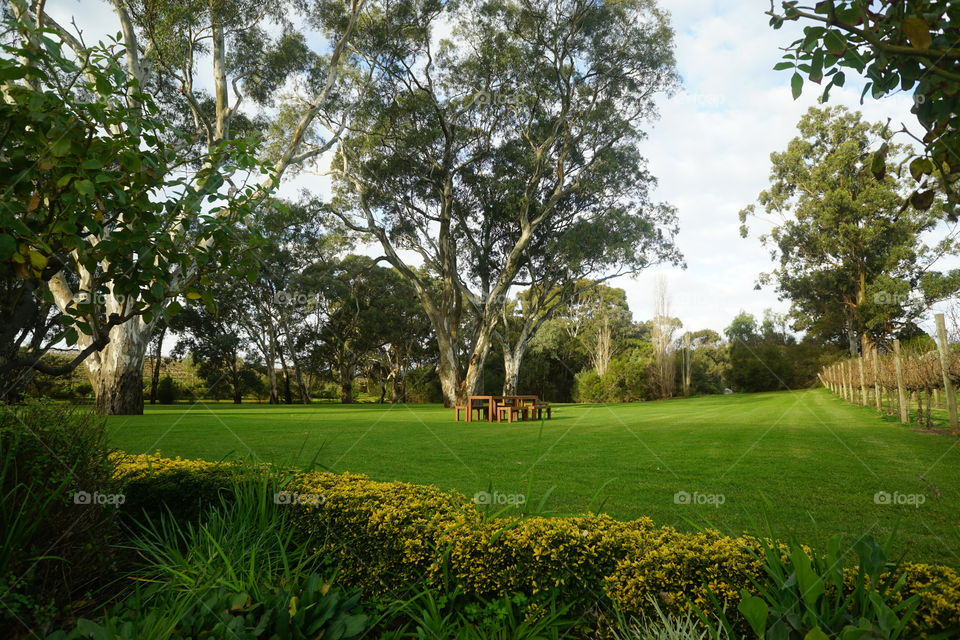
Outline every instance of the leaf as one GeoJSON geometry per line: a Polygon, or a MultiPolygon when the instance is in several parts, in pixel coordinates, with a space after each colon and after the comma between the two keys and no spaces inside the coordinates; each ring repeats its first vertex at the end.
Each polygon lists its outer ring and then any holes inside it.
{"type": "Polygon", "coordinates": [[[814,52],[809,77],[811,81],[819,84],[823,78],[824,55],[822,50],[819,49],[814,52]]]}
{"type": "Polygon", "coordinates": [[[934,169],[933,164],[928,158],[922,157],[917,157],[910,163],[909,168],[911,174],[916,181],[920,181],[923,175],[932,174],[934,169]]]}
{"type": "Polygon", "coordinates": [[[905,19],[901,26],[909,41],[912,46],[919,49],[928,49],[932,43],[932,38],[928,25],[922,18],[914,16],[905,19]]]}
{"type": "Polygon", "coordinates": [[[776,64],[773,68],[773,70],[779,71],[794,68],[795,64],[793,62],[785,61],[776,64]]]}
{"type": "Polygon", "coordinates": [[[0,234],[0,259],[6,260],[13,256],[17,249],[17,243],[14,237],[6,234],[0,234]]]}
{"type": "Polygon", "coordinates": [[[830,640],[829,636],[824,633],[819,627],[815,627],[808,632],[804,637],[804,640],[830,640]]]}
{"type": "Polygon", "coordinates": [[[39,252],[33,249],[29,250],[29,257],[31,264],[35,270],[41,271],[48,265],[48,258],[39,252]]]}
{"type": "Polygon", "coordinates": [[[185,294],[188,299],[194,300],[198,300],[202,298],[202,294],[196,291],[190,291],[185,294]]]}
{"type": "Polygon", "coordinates": [[[64,157],[70,152],[71,146],[71,140],[66,137],[62,137],[52,143],[50,147],[50,152],[57,157],[64,157]]]}
{"type": "Polygon", "coordinates": [[[847,42],[839,32],[834,30],[830,30],[825,35],[823,39],[824,45],[830,53],[837,55],[842,55],[848,48],[847,42]]]}
{"type": "Polygon", "coordinates": [[[928,210],[934,202],[935,194],[934,190],[927,190],[925,191],[918,191],[911,195],[910,200],[911,203],[917,210],[924,211],[928,210]]]}
{"type": "Polygon", "coordinates": [[[28,212],[36,210],[39,206],[41,199],[39,193],[35,192],[31,196],[26,209],[28,212]]]}
{"type": "Polygon", "coordinates": [[[769,609],[767,603],[759,597],[748,594],[745,590],[740,590],[743,597],[737,607],[759,638],[763,638],[765,634],[767,620],[769,613],[769,609]]]}
{"type": "Polygon", "coordinates": [[[793,98],[795,99],[799,98],[802,92],[803,81],[803,77],[796,71],[791,78],[791,86],[793,98]]]}
{"type": "Polygon", "coordinates": [[[883,180],[886,173],[886,166],[885,155],[878,152],[879,153],[874,154],[871,163],[871,167],[870,169],[876,180],[883,180]]]}
{"type": "Polygon", "coordinates": [[[95,188],[93,182],[87,179],[83,179],[76,181],[73,185],[76,191],[82,195],[91,196],[95,194],[95,188]]]}

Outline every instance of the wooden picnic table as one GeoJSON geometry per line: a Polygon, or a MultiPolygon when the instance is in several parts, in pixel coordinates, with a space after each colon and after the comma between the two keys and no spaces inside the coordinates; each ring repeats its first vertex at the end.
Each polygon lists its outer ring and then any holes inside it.
{"type": "Polygon", "coordinates": [[[507,396],[499,395],[477,395],[468,397],[466,412],[466,421],[472,421],[474,412],[485,409],[484,413],[486,414],[488,421],[499,421],[499,408],[507,406],[528,407],[532,410],[534,406],[538,403],[538,397],[535,395],[511,395],[507,396]]]}

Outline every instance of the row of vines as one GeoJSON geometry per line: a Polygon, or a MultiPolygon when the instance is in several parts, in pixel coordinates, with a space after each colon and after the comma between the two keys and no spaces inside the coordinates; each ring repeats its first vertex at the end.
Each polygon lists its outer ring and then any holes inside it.
{"type": "Polygon", "coordinates": [[[946,409],[950,433],[959,436],[955,390],[960,381],[960,354],[948,348],[942,314],[936,317],[938,332],[937,348],[923,353],[903,353],[898,339],[893,341],[891,350],[882,353],[876,348],[865,349],[861,355],[824,367],[819,374],[820,380],[828,389],[850,402],[864,406],[870,406],[883,413],[898,416],[902,423],[916,422],[929,428],[934,426],[934,409],[946,409]]]}

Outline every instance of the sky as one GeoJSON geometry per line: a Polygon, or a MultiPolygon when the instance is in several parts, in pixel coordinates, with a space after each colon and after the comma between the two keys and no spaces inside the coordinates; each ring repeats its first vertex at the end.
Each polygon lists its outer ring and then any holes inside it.
{"type": "MultiPolygon", "coordinates": [[[[771,69],[781,59],[782,51],[800,32],[797,24],[788,23],[779,31],[768,26],[769,0],[661,0],[660,5],[671,13],[676,36],[676,57],[684,88],[674,97],[660,101],[661,118],[649,126],[649,137],[640,147],[659,183],[653,198],[676,206],[681,227],[676,241],[685,258],[687,269],[652,268],[633,278],[619,278],[610,284],[625,289],[634,318],[641,321],[653,315],[653,294],[658,273],[666,277],[673,313],[689,330],[710,328],[721,331],[741,309],[760,317],[767,308],[783,313],[789,308],[771,288],[755,290],[756,277],[773,266],[768,252],[756,237],[766,229],[755,219],[748,239],[740,238],[738,211],[752,203],[769,182],[769,153],[782,150],[796,134],[796,124],[803,113],[817,102],[820,93],[813,84],[806,86],[803,95],[794,102],[790,89],[790,71],[775,72],[771,69]]],[[[909,95],[901,94],[860,104],[860,87],[848,77],[847,87],[832,91],[830,104],[842,104],[862,112],[869,120],[888,120],[897,128],[902,121],[916,131],[909,95]]],[[[62,23],[69,23],[71,14],[86,33],[97,37],[114,23],[109,6],[95,0],[48,0],[49,11],[62,23]]],[[[294,195],[301,186],[325,193],[328,182],[315,175],[304,174],[284,185],[283,192],[294,195]]],[[[373,246],[363,252],[380,255],[373,246]]]]}

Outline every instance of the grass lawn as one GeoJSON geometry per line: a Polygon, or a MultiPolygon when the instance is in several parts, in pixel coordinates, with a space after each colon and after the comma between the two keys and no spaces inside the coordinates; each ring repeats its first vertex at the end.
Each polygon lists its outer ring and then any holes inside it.
{"type": "Polygon", "coordinates": [[[135,454],[159,450],[165,455],[214,459],[237,456],[305,465],[314,457],[329,470],[364,473],[375,479],[428,483],[472,495],[480,490],[525,495],[527,503],[557,515],[601,510],[619,519],[651,516],[656,523],[686,529],[708,525],[728,533],[764,532],[767,519],[774,534],[820,545],[829,535],[868,533],[883,541],[896,528],[895,549],[913,560],[960,565],[960,449],[956,439],[904,427],[865,408],[849,405],[824,390],[707,397],[621,405],[563,405],[554,408],[554,419],[543,423],[455,423],[452,411],[435,405],[337,405],[287,406],[208,404],[148,407],[144,416],[119,416],[109,419],[113,445],[135,454]],[[875,504],[875,493],[883,491],[912,504],[875,504]],[[677,504],[676,493],[687,491],[693,504],[677,504]]]}

